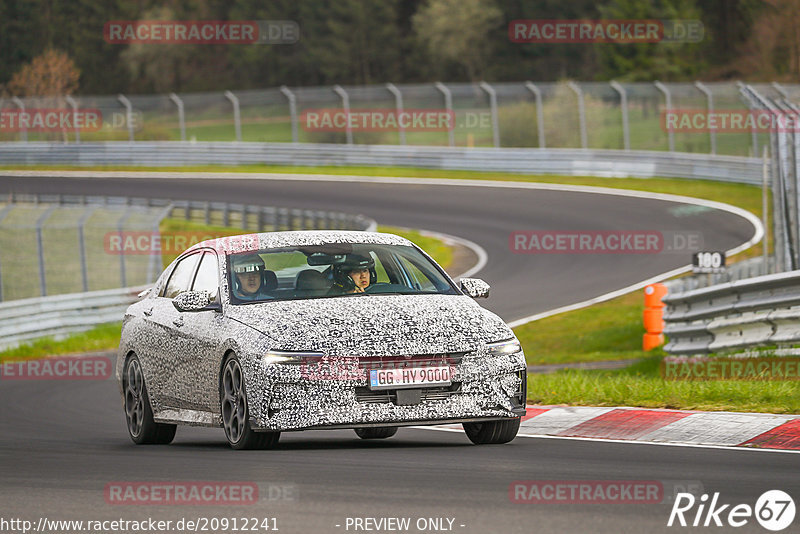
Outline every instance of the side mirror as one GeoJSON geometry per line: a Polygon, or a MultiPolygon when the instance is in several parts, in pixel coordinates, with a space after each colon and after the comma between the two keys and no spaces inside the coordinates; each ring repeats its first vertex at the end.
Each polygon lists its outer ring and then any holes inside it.
{"type": "Polygon", "coordinates": [[[490,290],[490,286],[483,280],[475,278],[460,278],[460,290],[472,298],[488,298],[490,290]]]}
{"type": "Polygon", "coordinates": [[[173,304],[178,311],[187,312],[216,309],[220,309],[217,303],[212,303],[209,294],[205,291],[187,291],[179,294],[172,299],[173,304]]]}

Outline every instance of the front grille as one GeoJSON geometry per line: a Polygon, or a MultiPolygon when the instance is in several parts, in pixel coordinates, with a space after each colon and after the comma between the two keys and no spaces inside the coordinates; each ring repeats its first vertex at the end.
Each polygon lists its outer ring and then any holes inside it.
{"type": "MultiPolygon", "coordinates": [[[[366,387],[356,387],[355,391],[357,402],[378,404],[387,403],[396,403],[397,397],[396,390],[391,390],[373,391],[366,387]]],[[[421,395],[421,402],[446,400],[453,395],[461,393],[461,382],[454,383],[449,386],[444,386],[428,388],[423,389],[421,395]]]]}
{"type": "Polygon", "coordinates": [[[367,371],[374,369],[409,368],[450,365],[459,365],[464,357],[469,352],[459,352],[457,353],[431,354],[403,356],[362,356],[358,358],[359,367],[367,371]]]}

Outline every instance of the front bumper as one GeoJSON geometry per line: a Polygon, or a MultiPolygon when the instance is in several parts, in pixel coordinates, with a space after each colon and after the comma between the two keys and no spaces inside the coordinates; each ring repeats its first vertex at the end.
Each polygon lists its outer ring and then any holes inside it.
{"type": "Polygon", "coordinates": [[[405,406],[398,400],[396,390],[369,391],[366,377],[353,373],[345,379],[332,379],[327,375],[321,379],[314,379],[294,365],[273,365],[264,367],[264,386],[250,393],[251,425],[255,430],[274,431],[332,428],[353,428],[375,426],[403,426],[491,420],[519,417],[525,414],[526,366],[523,352],[509,355],[495,356],[468,354],[451,367],[452,386],[421,389],[419,403],[405,406]]]}

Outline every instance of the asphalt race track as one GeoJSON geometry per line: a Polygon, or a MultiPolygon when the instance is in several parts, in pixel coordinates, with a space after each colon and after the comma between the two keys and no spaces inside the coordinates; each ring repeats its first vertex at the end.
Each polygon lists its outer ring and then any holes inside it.
{"type": "MultiPolygon", "coordinates": [[[[514,481],[634,480],[663,482],[668,493],[676,486],[701,485],[706,493],[720,492],[720,503],[753,505],[765,490],[778,489],[798,495],[800,456],[786,453],[519,437],[509,445],[476,447],[461,433],[405,428],[386,442],[362,442],[350,431],[322,431],[284,434],[276,451],[229,451],[222,430],[180,428],[173,445],[137,447],[127,438],[120,398],[114,381],[0,381],[0,457],[3,469],[0,491],[3,516],[24,519],[120,519],[275,518],[280,532],[389,532],[348,528],[348,518],[411,517],[411,532],[448,530],[417,530],[418,518],[452,518],[452,531],[465,533],[652,532],[698,529],[666,528],[671,504],[535,504],[510,502],[509,489],[514,481]],[[261,491],[258,503],[244,506],[109,505],[103,493],[108,483],[125,481],[232,481],[257,483],[261,491]]],[[[485,249],[490,260],[478,275],[494,286],[486,305],[508,321],[589,298],[634,283],[688,263],[688,253],[573,255],[516,255],[509,251],[509,234],[516,230],[659,230],[702,234],[705,250],[727,250],[751,238],[753,229],[749,222],[729,213],[660,201],[584,193],[442,186],[294,181],[198,181],[0,178],[0,192],[82,193],[230,201],[360,212],[385,224],[425,228],[467,238],[485,249]]],[[[737,532],[765,531],[753,519],[737,532]]],[[[694,519],[695,507],[686,517],[694,519]]]]}

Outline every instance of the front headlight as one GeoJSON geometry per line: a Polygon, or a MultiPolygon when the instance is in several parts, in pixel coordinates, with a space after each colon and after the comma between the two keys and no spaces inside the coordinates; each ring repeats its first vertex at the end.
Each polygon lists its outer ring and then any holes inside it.
{"type": "Polygon", "coordinates": [[[496,356],[514,354],[519,352],[522,350],[519,342],[515,338],[487,344],[487,350],[489,355],[496,356]]]}
{"type": "Polygon", "coordinates": [[[270,350],[263,356],[263,362],[266,364],[298,364],[304,361],[316,361],[324,356],[324,353],[320,352],[304,351],[288,351],[270,350]]]}

